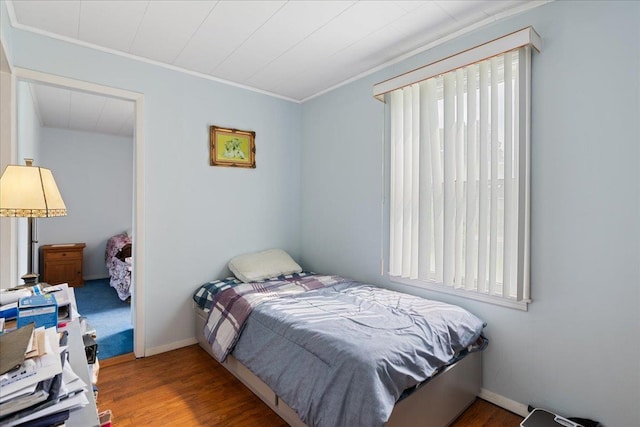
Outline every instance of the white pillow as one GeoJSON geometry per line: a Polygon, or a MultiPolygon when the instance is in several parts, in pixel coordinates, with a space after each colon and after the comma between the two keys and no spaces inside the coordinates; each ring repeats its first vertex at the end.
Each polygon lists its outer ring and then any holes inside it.
{"type": "Polygon", "coordinates": [[[280,249],[270,249],[260,252],[241,255],[235,257],[229,261],[228,266],[229,268],[237,278],[246,283],[294,273],[300,273],[302,269],[286,252],[280,249]]]}

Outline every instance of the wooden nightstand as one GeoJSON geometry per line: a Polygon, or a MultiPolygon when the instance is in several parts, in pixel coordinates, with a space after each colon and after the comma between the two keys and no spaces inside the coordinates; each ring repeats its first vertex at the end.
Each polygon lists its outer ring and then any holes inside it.
{"type": "Polygon", "coordinates": [[[74,244],[64,244],[44,245],[40,247],[40,262],[39,266],[40,272],[40,281],[53,285],[67,282],[70,287],[78,287],[84,285],[83,274],[83,250],[86,246],[84,242],[74,244]]]}

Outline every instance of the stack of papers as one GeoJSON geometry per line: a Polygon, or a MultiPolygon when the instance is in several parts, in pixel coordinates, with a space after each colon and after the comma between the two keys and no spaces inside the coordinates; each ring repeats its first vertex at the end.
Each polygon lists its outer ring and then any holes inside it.
{"type": "MultiPolygon", "coordinates": [[[[55,328],[34,328],[31,324],[0,336],[2,342],[0,346],[0,427],[9,427],[35,420],[49,420],[64,421],[68,416],[70,411],[83,407],[89,403],[84,393],[87,389],[87,385],[73,371],[68,361],[68,354],[66,345],[60,345],[61,339],[55,328]]],[[[63,344],[67,336],[63,335],[63,344]]]]}

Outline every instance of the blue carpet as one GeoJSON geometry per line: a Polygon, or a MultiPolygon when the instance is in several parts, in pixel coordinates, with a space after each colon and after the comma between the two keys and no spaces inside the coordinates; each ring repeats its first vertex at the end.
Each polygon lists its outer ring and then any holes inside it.
{"type": "Polygon", "coordinates": [[[74,288],[79,314],[86,317],[89,325],[95,328],[97,333],[98,355],[100,360],[106,359],[115,356],[133,352],[133,327],[131,323],[131,309],[130,304],[119,299],[115,290],[109,286],[109,279],[86,280],[84,286],[74,288]]]}

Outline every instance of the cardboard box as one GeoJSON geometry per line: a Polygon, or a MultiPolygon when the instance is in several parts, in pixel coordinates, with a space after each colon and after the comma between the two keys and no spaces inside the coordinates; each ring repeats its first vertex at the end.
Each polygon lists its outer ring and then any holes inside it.
{"type": "Polygon", "coordinates": [[[46,328],[53,327],[57,327],[58,321],[58,313],[56,300],[54,296],[49,294],[36,295],[20,298],[18,305],[18,313],[17,326],[19,328],[30,323],[35,323],[36,327],[44,326],[46,328]]]}

